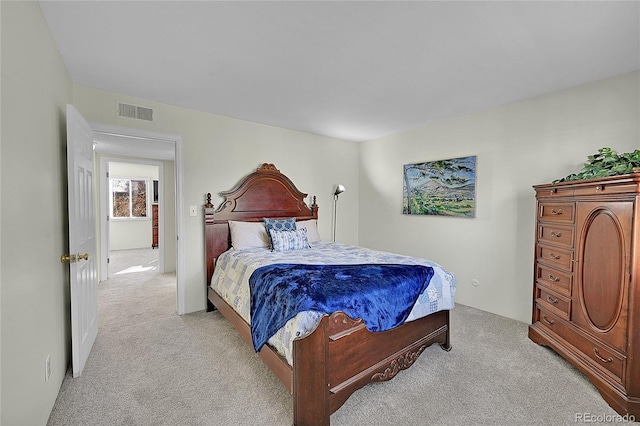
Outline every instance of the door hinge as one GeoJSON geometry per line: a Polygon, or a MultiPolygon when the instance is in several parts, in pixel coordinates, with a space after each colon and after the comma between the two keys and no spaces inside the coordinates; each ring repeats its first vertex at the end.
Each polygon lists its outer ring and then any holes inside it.
{"type": "Polygon", "coordinates": [[[107,258],[107,264],[111,263],[110,262],[110,258],[107,258]]]}

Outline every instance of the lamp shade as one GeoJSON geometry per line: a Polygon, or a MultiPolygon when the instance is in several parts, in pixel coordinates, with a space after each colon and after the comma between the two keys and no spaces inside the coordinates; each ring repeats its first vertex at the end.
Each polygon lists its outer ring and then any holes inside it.
{"type": "Polygon", "coordinates": [[[342,184],[338,184],[334,193],[335,197],[336,196],[346,191],[345,187],[342,184]]]}

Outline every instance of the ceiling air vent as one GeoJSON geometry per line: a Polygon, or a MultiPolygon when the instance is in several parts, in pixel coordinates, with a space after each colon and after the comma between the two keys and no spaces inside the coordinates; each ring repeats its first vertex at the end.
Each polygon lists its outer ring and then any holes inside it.
{"type": "Polygon", "coordinates": [[[136,119],[148,121],[153,121],[153,109],[145,107],[134,105],[118,102],[117,107],[117,116],[120,117],[136,119]]]}

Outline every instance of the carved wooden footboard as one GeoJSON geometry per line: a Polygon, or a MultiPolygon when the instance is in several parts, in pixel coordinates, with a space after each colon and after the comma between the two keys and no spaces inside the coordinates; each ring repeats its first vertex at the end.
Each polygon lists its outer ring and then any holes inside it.
{"type": "MultiPolygon", "coordinates": [[[[449,311],[441,311],[384,332],[369,332],[361,319],[355,320],[341,312],[323,316],[315,330],[304,338],[293,340],[293,368],[270,345],[264,345],[258,354],[293,395],[294,425],[329,425],[330,415],[342,406],[352,393],[371,382],[390,380],[402,370],[409,368],[429,345],[438,343],[446,350],[450,350],[449,311]]],[[[247,176],[232,190],[221,193],[226,199],[216,211],[209,195],[205,209],[205,246],[207,273],[206,281],[209,306],[218,309],[240,333],[248,344],[252,345],[250,326],[209,286],[218,255],[230,248],[229,220],[262,221],[264,217],[295,217],[299,220],[318,219],[318,208],[314,200],[310,209],[304,202],[305,194],[299,191],[288,178],[279,172],[273,164],[263,164],[257,171],[247,176]]]]}
{"type": "Polygon", "coordinates": [[[449,311],[441,311],[388,331],[372,333],[367,330],[362,320],[354,320],[342,312],[335,313],[330,316],[324,316],[313,334],[294,341],[294,354],[293,381],[294,425],[329,425],[329,416],[343,405],[352,393],[370,382],[385,381],[393,378],[402,370],[409,368],[429,345],[437,342],[446,350],[450,350],[449,331],[449,311]]]}

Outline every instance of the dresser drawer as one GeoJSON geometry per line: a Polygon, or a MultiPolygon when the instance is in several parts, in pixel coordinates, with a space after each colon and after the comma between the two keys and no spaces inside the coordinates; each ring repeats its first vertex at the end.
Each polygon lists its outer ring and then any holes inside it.
{"type": "Polygon", "coordinates": [[[577,349],[581,356],[591,364],[611,377],[619,383],[623,383],[624,372],[625,370],[626,357],[608,348],[594,340],[584,333],[580,332],[558,316],[537,305],[537,316],[539,325],[544,329],[550,331],[558,336],[576,349],[577,349]]]}
{"type": "Polygon", "coordinates": [[[538,220],[569,223],[573,223],[574,221],[575,207],[573,203],[550,203],[544,202],[538,205],[538,220]]]}
{"type": "Polygon", "coordinates": [[[568,272],[573,272],[573,258],[574,254],[572,250],[538,244],[536,247],[536,257],[538,262],[558,268],[568,272]]]}
{"type": "Polygon", "coordinates": [[[538,187],[534,186],[536,193],[536,198],[553,198],[568,197],[573,196],[575,190],[571,187],[553,187],[546,185],[543,187],[538,187]]]}
{"type": "Polygon", "coordinates": [[[554,292],[541,286],[536,285],[536,301],[539,305],[544,306],[548,309],[568,321],[570,317],[571,300],[567,297],[554,292]]]}
{"type": "Polygon", "coordinates": [[[637,189],[637,185],[633,183],[627,184],[617,185],[613,185],[605,183],[597,184],[575,188],[575,196],[592,195],[606,195],[628,193],[634,194],[637,189]]]}
{"type": "Polygon", "coordinates": [[[566,296],[570,296],[571,294],[573,275],[539,264],[536,264],[536,280],[538,284],[551,289],[566,296]]]}
{"type": "Polygon", "coordinates": [[[570,248],[573,248],[574,234],[574,228],[570,226],[562,226],[554,224],[548,224],[538,223],[538,240],[541,242],[546,242],[553,245],[558,245],[570,248]]]}

